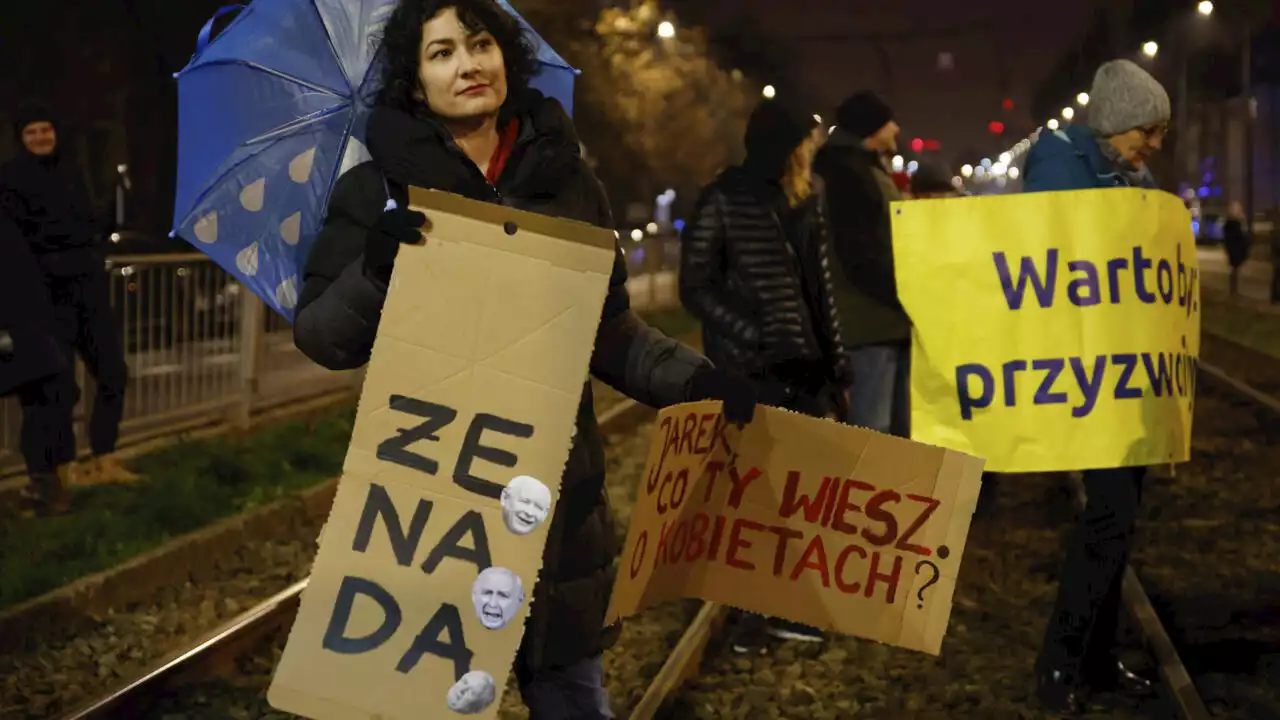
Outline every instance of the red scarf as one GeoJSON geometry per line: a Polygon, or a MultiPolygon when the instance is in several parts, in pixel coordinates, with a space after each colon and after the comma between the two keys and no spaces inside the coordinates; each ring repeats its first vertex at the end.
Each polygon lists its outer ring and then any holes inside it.
{"type": "Polygon", "coordinates": [[[517,119],[512,119],[504,129],[500,131],[499,142],[490,160],[485,176],[489,184],[495,186],[509,158],[518,134],[519,125],[517,119]]]}

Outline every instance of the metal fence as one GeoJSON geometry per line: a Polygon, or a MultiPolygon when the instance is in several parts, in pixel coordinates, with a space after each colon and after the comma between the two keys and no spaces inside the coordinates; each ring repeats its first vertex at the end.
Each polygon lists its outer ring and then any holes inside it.
{"type": "MultiPolygon", "coordinates": [[[[120,329],[130,375],[121,446],[214,424],[246,425],[255,413],[340,392],[358,392],[361,372],[331,372],[311,362],[293,347],[290,323],[267,309],[255,296],[203,254],[115,256],[109,259],[111,303],[120,329]]],[[[638,310],[678,305],[676,278],[679,250],[672,237],[647,237],[638,243],[624,238],[633,304],[638,310]]],[[[0,399],[0,474],[11,474],[24,466],[17,449],[22,417],[16,398],[0,399]]],[[[78,360],[77,379],[82,392],[75,414],[77,441],[87,451],[86,414],[93,395],[92,379],[78,360]]]]}

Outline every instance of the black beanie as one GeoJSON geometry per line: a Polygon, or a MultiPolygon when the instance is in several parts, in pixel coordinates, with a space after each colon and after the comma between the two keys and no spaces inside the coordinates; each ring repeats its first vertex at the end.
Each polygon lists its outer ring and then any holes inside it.
{"type": "Polygon", "coordinates": [[[813,115],[776,100],[764,100],[755,108],[748,121],[744,141],[747,154],[747,164],[773,178],[780,177],[784,171],[787,159],[791,154],[818,125],[813,115]]]}
{"type": "Polygon", "coordinates": [[[836,117],[837,123],[840,128],[858,138],[867,138],[894,119],[893,111],[880,97],[870,91],[860,91],[847,98],[837,109],[836,117]]]}
{"type": "Polygon", "coordinates": [[[33,123],[40,122],[49,122],[57,129],[57,122],[51,109],[47,106],[38,102],[27,102],[18,109],[14,122],[14,129],[15,137],[20,143],[24,129],[33,123]]]}

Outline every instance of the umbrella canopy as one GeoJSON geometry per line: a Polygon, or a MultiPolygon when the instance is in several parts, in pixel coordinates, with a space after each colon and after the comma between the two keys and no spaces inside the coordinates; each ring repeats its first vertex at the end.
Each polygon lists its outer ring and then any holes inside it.
{"type": "MultiPolygon", "coordinates": [[[[174,232],[200,249],[291,322],[306,258],[323,219],[333,185],[343,173],[369,158],[364,142],[365,124],[378,88],[380,33],[399,0],[256,0],[247,6],[225,7],[202,29],[191,64],[176,75],[179,87],[179,145],[174,232]],[[241,10],[233,22],[210,42],[214,19],[232,10],[241,10]]],[[[561,102],[571,112],[575,70],[550,48],[504,0],[497,1],[523,24],[535,45],[542,68],[531,85],[561,102]]]]}

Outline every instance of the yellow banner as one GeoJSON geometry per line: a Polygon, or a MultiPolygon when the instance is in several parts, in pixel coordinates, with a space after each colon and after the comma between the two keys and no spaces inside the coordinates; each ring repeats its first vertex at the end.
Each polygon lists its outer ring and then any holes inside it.
{"type": "Polygon", "coordinates": [[[1133,188],[899,202],[891,207],[898,293],[914,324],[911,388],[912,439],[985,458],[987,470],[1009,472],[1056,471],[1180,462],[1189,458],[1200,329],[1199,275],[1190,216],[1180,199],[1163,192],[1133,188]]]}

